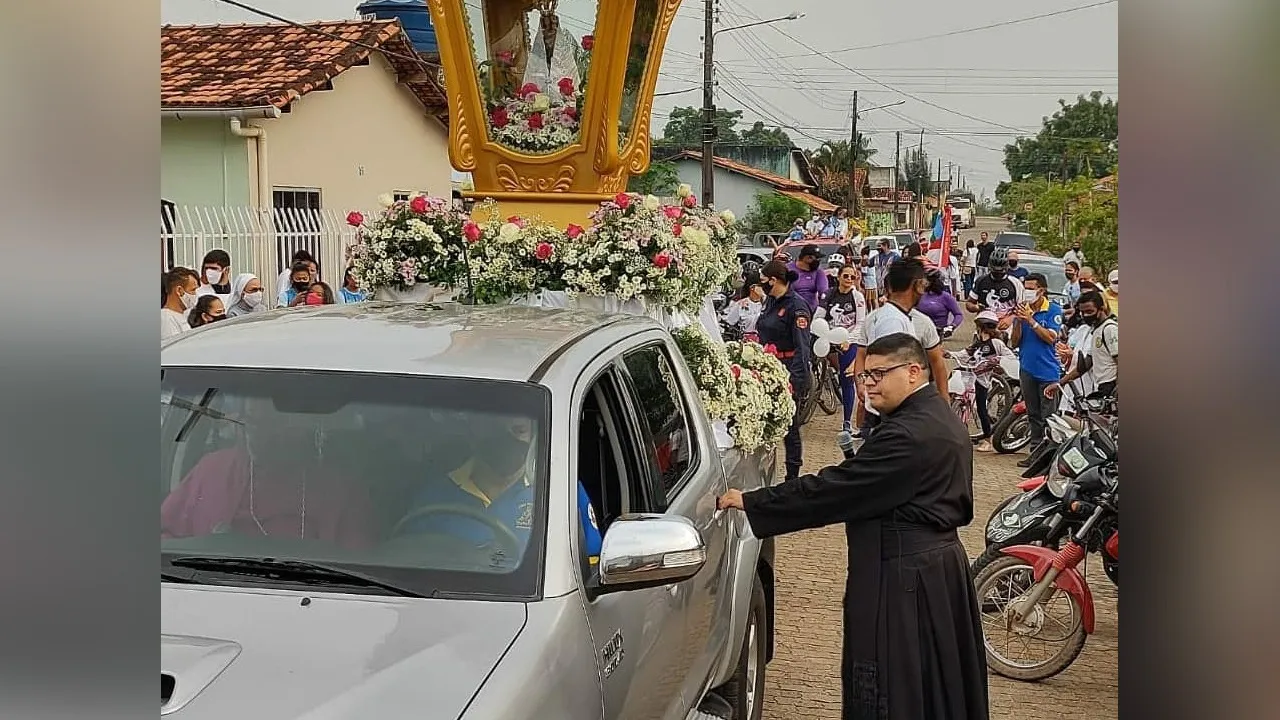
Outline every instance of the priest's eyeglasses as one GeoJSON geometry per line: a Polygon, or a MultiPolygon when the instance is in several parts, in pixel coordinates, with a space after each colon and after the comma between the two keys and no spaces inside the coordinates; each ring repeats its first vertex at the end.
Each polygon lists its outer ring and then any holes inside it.
{"type": "Polygon", "coordinates": [[[879,368],[865,371],[854,375],[855,380],[864,384],[877,384],[882,381],[885,376],[894,370],[911,365],[915,363],[906,362],[884,368],[879,368]]]}

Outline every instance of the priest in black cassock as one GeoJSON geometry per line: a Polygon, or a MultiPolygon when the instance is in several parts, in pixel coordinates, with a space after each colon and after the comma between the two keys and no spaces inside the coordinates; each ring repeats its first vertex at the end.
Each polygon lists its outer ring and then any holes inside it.
{"type": "Polygon", "coordinates": [[[966,555],[955,530],[973,519],[972,468],[973,447],[967,432],[928,378],[929,361],[921,344],[911,335],[897,332],[867,346],[865,366],[859,378],[873,407],[882,414],[882,424],[853,458],[819,472],[747,493],[731,490],[719,499],[718,507],[743,509],[754,534],[761,538],[844,522],[848,547],[848,568],[843,617],[842,699],[844,720],[988,720],[988,700],[984,645],[978,605],[966,555]]]}

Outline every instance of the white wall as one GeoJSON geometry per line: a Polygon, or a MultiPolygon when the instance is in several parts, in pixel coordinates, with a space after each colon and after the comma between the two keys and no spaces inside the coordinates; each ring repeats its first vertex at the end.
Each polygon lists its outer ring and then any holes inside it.
{"type": "MultiPolygon", "coordinates": [[[[739,218],[744,217],[750,207],[754,205],[755,195],[760,192],[773,192],[774,188],[766,183],[718,167],[714,169],[714,182],[715,208],[719,210],[729,209],[739,218]]],[[[700,203],[702,198],[701,167],[700,161],[688,159],[676,161],[677,172],[681,182],[689,184],[700,203]]]]}

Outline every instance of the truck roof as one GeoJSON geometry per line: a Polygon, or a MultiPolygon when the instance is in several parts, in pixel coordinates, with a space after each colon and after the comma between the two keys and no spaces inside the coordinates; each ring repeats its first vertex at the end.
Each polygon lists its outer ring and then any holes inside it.
{"type": "Polygon", "coordinates": [[[528,381],[538,374],[539,369],[574,344],[605,328],[642,330],[663,327],[649,317],[574,310],[507,305],[468,306],[455,303],[415,304],[370,301],[356,304],[284,309],[237,317],[182,334],[162,345],[161,364],[165,367],[227,367],[454,376],[493,380],[528,381]]]}

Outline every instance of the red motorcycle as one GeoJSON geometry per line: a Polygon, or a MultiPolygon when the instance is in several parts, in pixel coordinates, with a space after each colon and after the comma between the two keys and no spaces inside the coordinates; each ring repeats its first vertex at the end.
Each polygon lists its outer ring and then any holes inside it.
{"type": "Polygon", "coordinates": [[[1103,484],[1102,493],[1089,493],[1094,500],[1085,500],[1075,484],[1068,485],[1065,500],[1072,513],[1087,517],[1059,550],[1037,545],[1017,545],[1001,549],[1004,556],[983,568],[975,579],[983,621],[988,668],[1004,676],[1025,681],[1041,680],[1060,673],[1074,662],[1095,627],[1095,609],[1089,584],[1077,568],[1091,551],[1100,552],[1105,563],[1112,563],[1118,570],[1118,475],[1112,467],[1097,476],[1103,484]],[[1046,648],[1041,656],[1035,652],[1038,647],[1046,648]]]}

